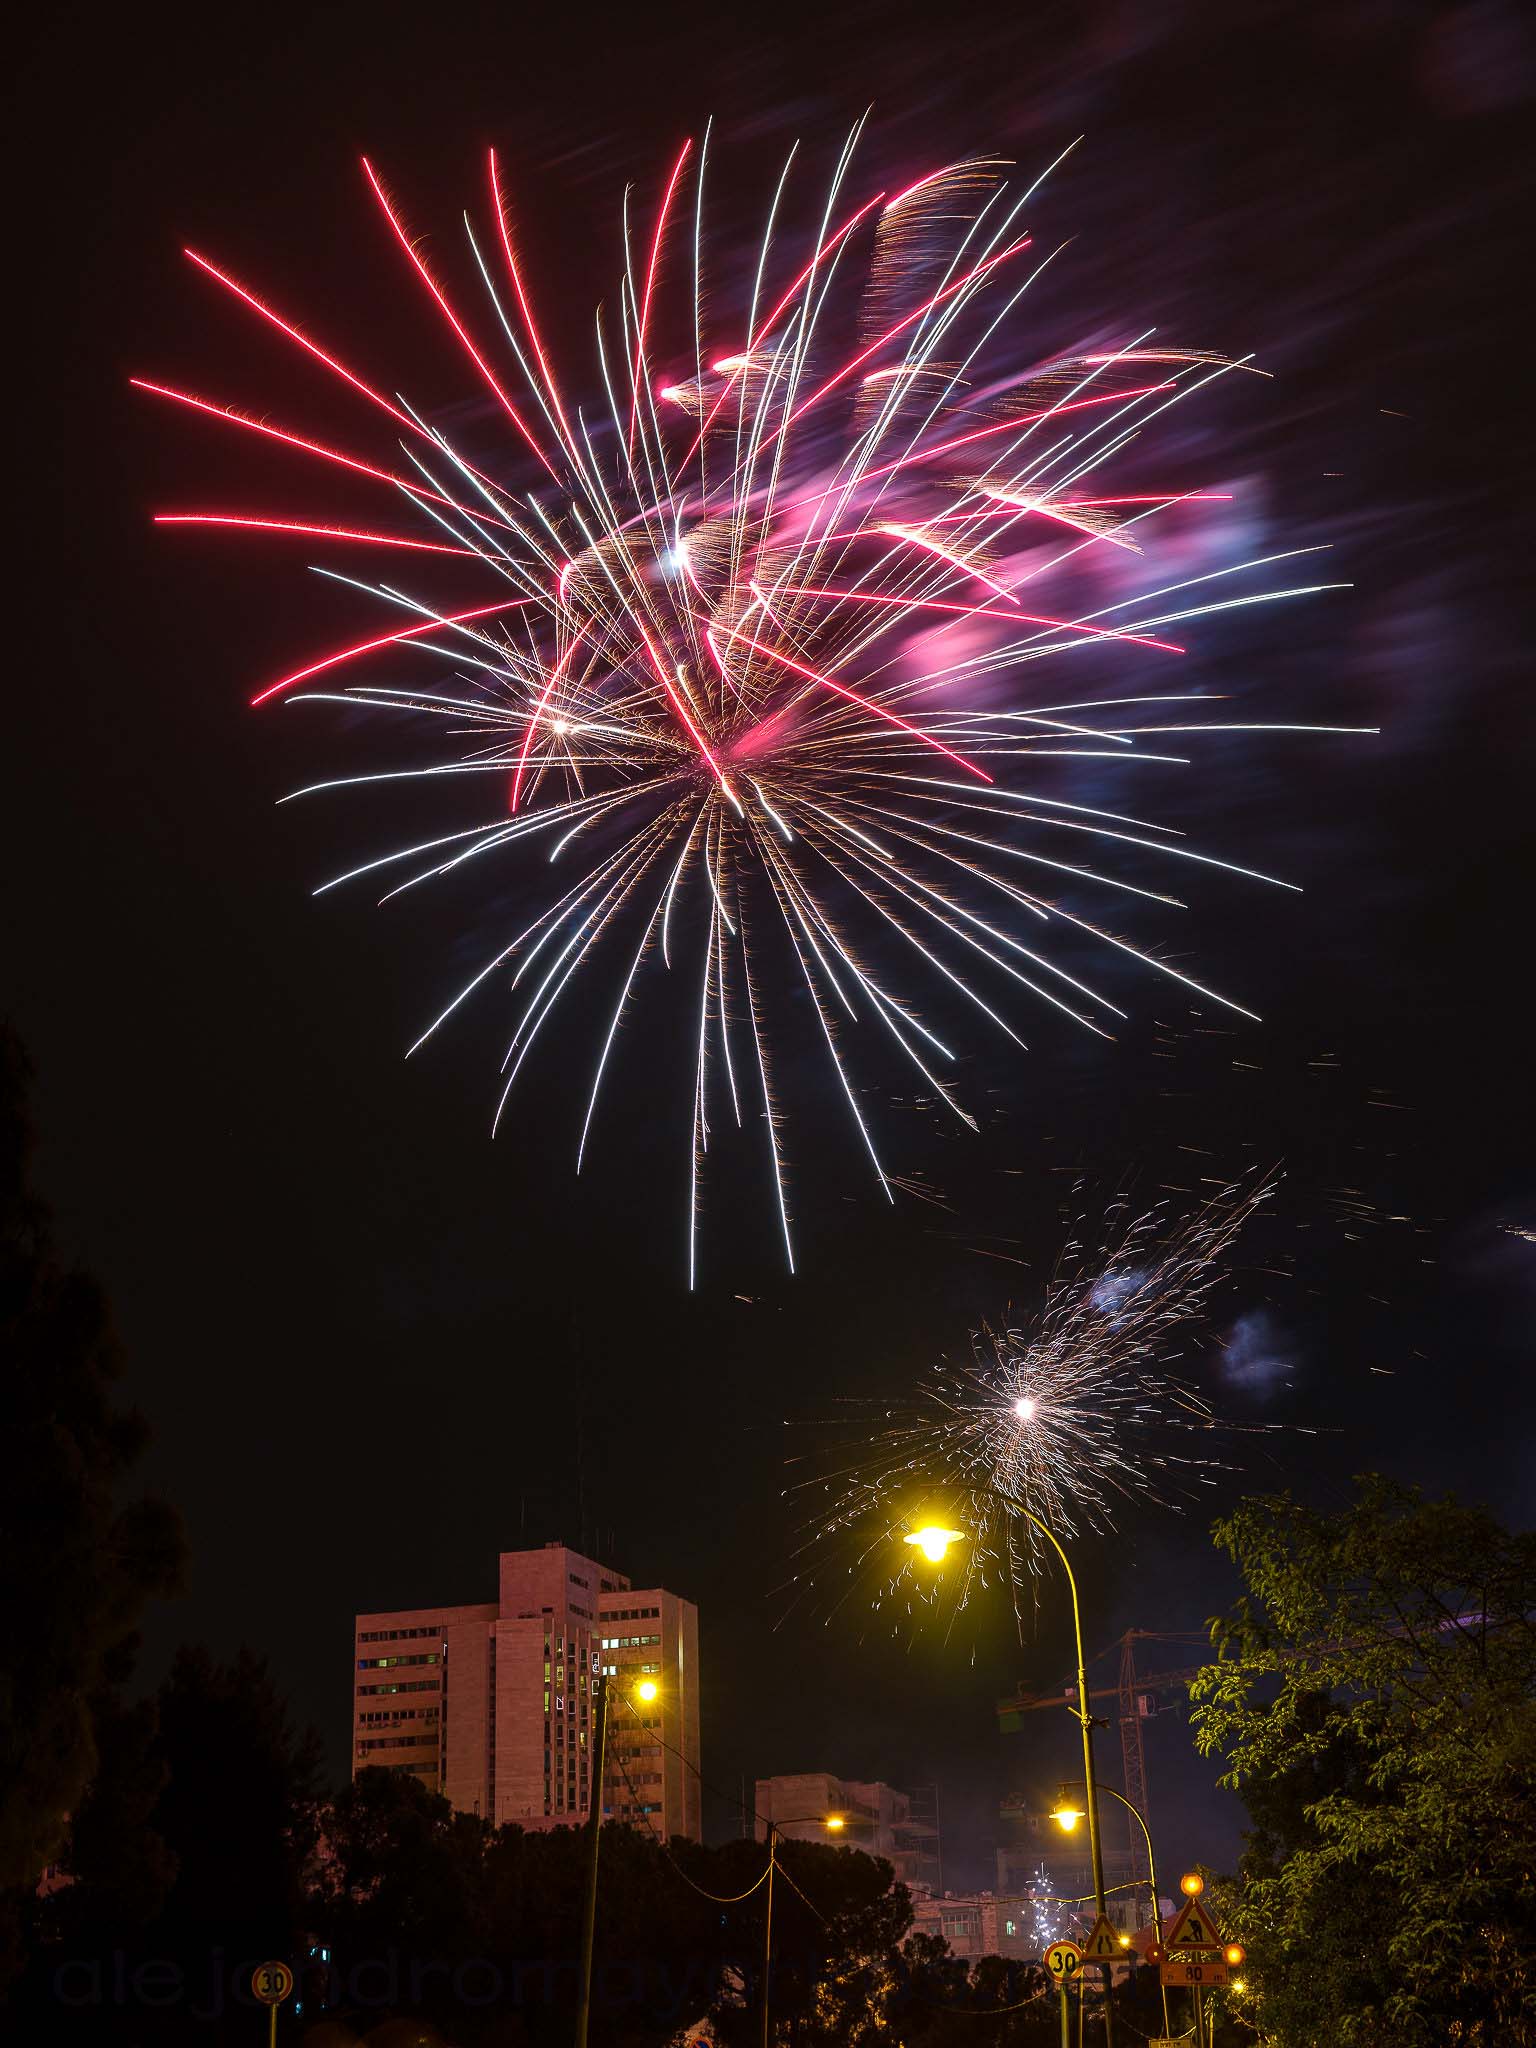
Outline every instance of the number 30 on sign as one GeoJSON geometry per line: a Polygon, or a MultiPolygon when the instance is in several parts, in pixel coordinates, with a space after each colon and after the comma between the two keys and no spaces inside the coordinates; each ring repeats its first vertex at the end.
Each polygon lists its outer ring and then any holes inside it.
{"type": "Polygon", "coordinates": [[[1046,1951],[1044,1958],[1045,1967],[1054,1982],[1064,1984],[1075,1977],[1081,1965],[1082,1951],[1076,1944],[1069,1941],[1063,1941],[1052,1944],[1046,1951]]]}

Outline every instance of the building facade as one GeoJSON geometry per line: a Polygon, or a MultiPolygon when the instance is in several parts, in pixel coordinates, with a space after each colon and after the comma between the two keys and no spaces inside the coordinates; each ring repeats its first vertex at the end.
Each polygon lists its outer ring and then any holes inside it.
{"type": "MultiPolygon", "coordinates": [[[[1056,1909],[1058,1917],[1052,1920],[1050,1901],[1036,1894],[982,1894],[932,1896],[914,1895],[914,1931],[944,1938],[954,1956],[972,1960],[989,1955],[1020,1962],[1040,1962],[1048,1946],[1057,1939],[1084,1940],[1097,1918],[1091,1897],[1085,1905],[1056,1909]]],[[[1137,1937],[1114,1964],[1116,1978],[1124,1978],[1131,1964],[1145,1962],[1150,1929],[1137,1947],[1137,1937]]],[[[1112,1900],[1108,1912],[1115,1918],[1112,1900]]]]}
{"type": "Polygon", "coordinates": [[[353,1772],[375,1765],[410,1773],[461,1811],[532,1829],[579,1824],[589,1816],[592,1793],[594,1680],[606,1668],[611,1688],[602,1800],[604,1816],[652,1827],[663,1836],[701,1837],[697,1609],[665,1589],[635,1589],[626,1576],[558,1543],[500,1555],[496,1602],[361,1614],[355,1618],[353,1772]],[[632,1701],[632,1687],[643,1676],[654,1676],[660,1692],[644,1709],[632,1701]]]}
{"type": "Polygon", "coordinates": [[[1047,1944],[1036,1933],[1036,1907],[1031,1897],[982,1894],[938,1896],[913,1895],[914,1931],[943,1937],[955,1956],[971,1959],[992,1955],[1020,1961],[1039,1961],[1047,1944]]]}
{"type": "Polygon", "coordinates": [[[898,1880],[914,1887],[940,1887],[942,1875],[936,1801],[931,1794],[927,1802],[880,1782],[846,1781],[826,1772],[781,1775],[756,1781],[756,1838],[762,1839],[770,1821],[782,1837],[840,1843],[889,1860],[898,1880]],[[847,1828],[834,1836],[820,1823],[828,1814],[841,1814],[847,1828]]]}

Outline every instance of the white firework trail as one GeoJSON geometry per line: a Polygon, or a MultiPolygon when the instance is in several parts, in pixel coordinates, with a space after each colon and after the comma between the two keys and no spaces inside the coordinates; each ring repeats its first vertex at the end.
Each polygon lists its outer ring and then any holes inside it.
{"type": "Polygon", "coordinates": [[[1276,1193],[1276,1181],[1254,1177],[1228,1185],[1192,1212],[1180,1214],[1164,1198],[1139,1211],[1122,1195],[1094,1222],[1080,1213],[1040,1303],[1028,1320],[979,1328],[961,1363],[940,1362],[897,1402],[847,1402],[841,1417],[813,1425],[818,1443],[789,1492],[805,1518],[793,1601],[826,1612],[856,1601],[897,1634],[941,1615],[948,1627],[984,1588],[1001,1589],[1021,1627],[1054,1563],[1048,1542],[1028,1519],[1033,1514],[1062,1544],[1114,1530],[1127,1509],[1179,1508],[1231,1467],[1230,1439],[1287,1427],[1223,1419],[1199,1390],[1199,1353],[1212,1295],[1229,1280],[1237,1239],[1276,1193]],[[936,1573],[907,1539],[927,1524],[949,1529],[958,1539],[936,1573]]]}
{"type": "Polygon", "coordinates": [[[694,1060],[686,1134],[688,1278],[694,1280],[706,1158],[719,1123],[758,1124],[786,1259],[793,1269],[791,1139],[774,1073],[785,1018],[811,1017],[850,1132],[888,1198],[894,1186],[854,1074],[857,1045],[874,1037],[965,1125],[952,1032],[923,1016],[924,989],[1016,1049],[1026,1000],[1107,1038],[1125,1013],[1080,958],[1095,947],[1247,1016],[1241,1005],[1132,941],[1113,920],[1139,902],[1180,909],[1176,880],[1215,869],[1287,889],[1295,885],[1190,847],[1157,822],[1050,794],[1053,761],[1182,763],[1162,742],[1198,731],[1298,731],[1214,720],[1159,670],[1184,650],[1167,632],[1222,611],[1343,586],[1297,580],[1237,583],[1309,549],[1181,579],[1075,617],[1032,611],[1025,587],[1090,549],[1156,557],[1159,516],[1210,493],[1107,493],[1097,473],[1166,409],[1252,363],[1161,345],[1148,331],[1120,347],[1019,366],[1016,311],[1056,253],[1038,251],[1006,164],[980,159],[940,168],[894,194],[853,195],[856,128],[805,233],[792,227],[795,156],[784,166],[755,258],[746,317],[716,315],[705,221],[711,135],[682,149],[643,228],[626,201],[622,278],[596,329],[603,406],[592,414],[561,389],[532,306],[495,152],[488,158],[485,220],[464,222],[481,311],[463,314],[370,163],[366,180],[402,256],[476,374],[509,448],[467,450],[201,255],[192,259],[396,434],[396,453],[374,459],[193,394],[137,379],[143,389],[277,444],[354,488],[386,492],[406,518],[399,528],[233,511],[166,512],[163,523],[325,541],[345,554],[410,553],[479,596],[428,596],[322,569],[390,610],[393,621],[272,681],[257,694],[369,708],[422,746],[408,767],[325,779],[295,794],[387,785],[408,804],[454,782],[473,807],[459,830],[416,832],[323,885],[384,880],[386,900],[445,876],[479,878],[503,902],[509,861],[535,900],[428,1022],[413,1052],[474,994],[497,989],[511,1006],[496,1122],[552,1022],[579,1008],[599,1047],[576,1117],[575,1165],[586,1159],[604,1091],[618,1084],[625,1019],[644,996],[659,997],[694,1060]],[[1027,680],[1035,661],[1107,654],[1148,664],[1149,685],[1045,700],[1027,680]],[[1135,858],[1139,880],[1096,866],[1096,849],[1135,858]]]}

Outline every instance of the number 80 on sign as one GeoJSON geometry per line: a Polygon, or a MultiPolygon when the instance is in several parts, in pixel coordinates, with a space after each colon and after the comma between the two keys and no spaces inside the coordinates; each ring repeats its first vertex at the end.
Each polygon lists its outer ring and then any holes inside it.
{"type": "Polygon", "coordinates": [[[1044,1960],[1045,1968],[1054,1982],[1064,1984],[1075,1978],[1081,1966],[1082,1951],[1074,1942],[1061,1941],[1053,1944],[1045,1951],[1044,1960]]]}

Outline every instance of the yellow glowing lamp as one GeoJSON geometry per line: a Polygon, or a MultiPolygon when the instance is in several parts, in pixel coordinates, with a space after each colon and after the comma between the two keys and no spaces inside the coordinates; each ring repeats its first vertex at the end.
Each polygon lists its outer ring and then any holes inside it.
{"type": "Polygon", "coordinates": [[[1247,1991],[1247,1984],[1245,1979],[1237,1979],[1232,1982],[1231,1988],[1235,1992],[1241,1994],[1247,1991]]]}
{"type": "Polygon", "coordinates": [[[1132,1945],[1131,1937],[1122,1933],[1118,1938],[1121,1949],[1129,1949],[1132,1945]]]}
{"type": "Polygon", "coordinates": [[[1052,1821],[1062,1828],[1064,1832],[1071,1833],[1086,1816],[1085,1811],[1072,1805],[1063,1798],[1049,1816],[1052,1821]]]}
{"type": "Polygon", "coordinates": [[[1233,1943],[1226,1946],[1224,1953],[1224,1959],[1227,1964],[1234,1967],[1242,1964],[1245,1960],[1245,1949],[1239,1944],[1233,1943]]]}
{"type": "Polygon", "coordinates": [[[938,1564],[943,1561],[950,1545],[965,1541],[963,1533],[932,1525],[927,1525],[903,1537],[905,1544],[918,1548],[929,1563],[938,1564]]]}
{"type": "Polygon", "coordinates": [[[846,1821],[843,1815],[835,1813],[826,1816],[823,1824],[830,1832],[841,1832],[846,1826],[846,1821]]]}
{"type": "Polygon", "coordinates": [[[659,1694],[659,1687],[653,1679],[646,1678],[638,1682],[634,1689],[636,1698],[643,1703],[650,1703],[655,1701],[659,1694]]]}
{"type": "Polygon", "coordinates": [[[1181,1877],[1180,1882],[1181,1891],[1190,1898],[1194,1898],[1200,1895],[1205,1887],[1203,1878],[1196,1873],[1188,1873],[1181,1877]]]}

